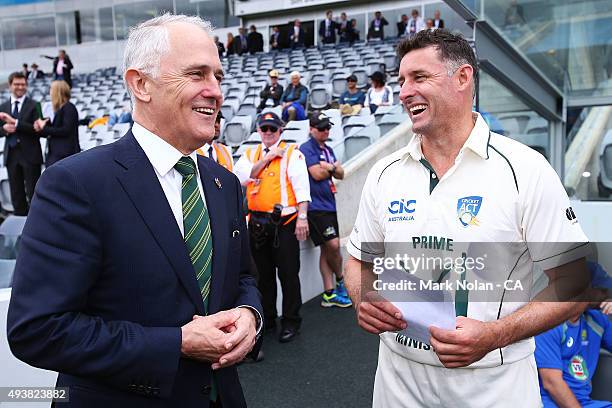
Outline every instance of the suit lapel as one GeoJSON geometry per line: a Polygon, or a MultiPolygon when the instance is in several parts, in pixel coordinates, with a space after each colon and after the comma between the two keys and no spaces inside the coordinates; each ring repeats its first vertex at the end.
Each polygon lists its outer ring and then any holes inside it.
{"type": "Polygon", "coordinates": [[[156,241],[167,258],[178,278],[196,307],[198,314],[204,315],[203,302],[193,268],[183,238],[177,225],[174,216],[152,166],[141,147],[139,146],[130,130],[122,139],[115,143],[115,160],[125,170],[117,172],[117,178],[144,221],[156,241]]]}
{"type": "Polygon", "coordinates": [[[213,244],[213,259],[211,289],[208,309],[210,313],[214,313],[219,310],[225,275],[229,231],[228,230],[228,220],[224,188],[221,182],[213,161],[209,159],[198,156],[198,167],[206,201],[206,205],[210,219],[213,244]]]}

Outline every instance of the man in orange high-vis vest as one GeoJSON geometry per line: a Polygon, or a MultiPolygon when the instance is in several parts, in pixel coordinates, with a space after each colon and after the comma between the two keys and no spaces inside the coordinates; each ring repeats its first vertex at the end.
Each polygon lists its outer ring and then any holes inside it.
{"type": "Polygon", "coordinates": [[[268,329],[274,329],[277,315],[276,306],[276,267],[283,293],[280,342],[290,342],[298,333],[301,322],[299,311],[302,304],[299,279],[300,253],[299,241],[305,240],[308,235],[308,225],[307,214],[310,192],[308,174],[303,154],[299,150],[296,145],[287,143],[280,138],[283,124],[282,120],[274,113],[269,112],[261,115],[257,124],[257,129],[263,142],[246,150],[235,166],[235,174],[246,187],[249,212],[249,233],[252,252],[258,272],[258,287],[261,293],[264,312],[264,321],[268,329]]]}
{"type": "Polygon", "coordinates": [[[212,142],[207,143],[197,150],[197,154],[211,158],[219,164],[231,172],[233,172],[233,162],[231,149],[227,146],[219,142],[218,140],[220,136],[221,120],[223,116],[220,110],[217,115],[214,127],[215,133],[212,142]]]}

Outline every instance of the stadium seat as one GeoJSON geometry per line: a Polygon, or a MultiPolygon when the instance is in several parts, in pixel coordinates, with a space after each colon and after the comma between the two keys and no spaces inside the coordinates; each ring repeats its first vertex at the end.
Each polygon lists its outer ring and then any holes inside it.
{"type": "Polygon", "coordinates": [[[380,131],[381,136],[385,135],[392,129],[398,125],[406,120],[409,120],[407,113],[399,113],[397,114],[387,114],[383,116],[378,124],[380,131]]]}
{"type": "Polygon", "coordinates": [[[352,135],[354,136],[349,136],[344,139],[344,161],[347,161],[354,157],[367,148],[371,144],[371,140],[369,136],[365,135],[352,135]]]}
{"type": "Polygon", "coordinates": [[[254,119],[250,116],[234,116],[231,121],[227,123],[224,129],[224,138],[227,144],[232,146],[236,146],[241,144],[249,135],[251,131],[251,127],[254,119]]]}
{"type": "Polygon", "coordinates": [[[331,101],[332,93],[331,89],[331,85],[318,85],[311,89],[309,97],[310,97],[310,107],[313,109],[324,109],[328,106],[331,101]]]}
{"type": "Polygon", "coordinates": [[[610,386],[610,380],[612,377],[612,354],[602,350],[600,353],[600,359],[592,380],[592,389],[591,398],[595,400],[612,401],[612,389],[610,386]]]}

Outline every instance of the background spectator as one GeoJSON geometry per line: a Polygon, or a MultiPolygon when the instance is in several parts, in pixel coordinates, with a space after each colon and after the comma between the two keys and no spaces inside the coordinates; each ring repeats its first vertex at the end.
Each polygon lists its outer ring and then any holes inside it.
{"type": "Polygon", "coordinates": [[[274,26],[273,28],[272,26],[272,33],[270,36],[270,42],[269,40],[270,47],[270,51],[277,50],[281,49],[280,44],[280,32],[278,27],[274,26]]]}
{"type": "Polygon", "coordinates": [[[397,24],[397,37],[401,37],[407,34],[408,21],[408,17],[405,13],[401,15],[401,19],[397,24]]]}
{"type": "Polygon", "coordinates": [[[367,91],[364,106],[371,108],[370,109],[371,113],[375,113],[379,105],[380,106],[390,106],[393,102],[393,91],[389,86],[385,85],[386,81],[385,76],[382,72],[377,71],[370,75],[371,83],[371,88],[367,91]]]}
{"type": "MultiPolygon", "coordinates": [[[[600,309],[600,300],[591,303],[585,311],[554,328],[535,337],[536,344],[535,357],[539,375],[542,403],[545,408],[562,407],[612,407],[612,401],[593,401],[590,396],[592,390],[591,381],[597,367],[601,348],[612,352],[612,325],[608,317],[600,309]]],[[[591,275],[591,285],[594,290],[593,301],[599,297],[604,300],[607,295],[607,289],[612,288],[612,280],[601,266],[594,262],[587,262],[591,275]]],[[[611,302],[603,302],[602,307],[611,302]]]]}
{"type": "Polygon", "coordinates": [[[272,106],[276,106],[280,104],[280,100],[283,93],[283,88],[278,82],[278,71],[274,70],[269,71],[270,82],[269,86],[265,87],[260,93],[260,103],[257,109],[258,114],[265,108],[267,104],[271,104],[272,106]]]}
{"type": "Polygon", "coordinates": [[[407,33],[410,37],[414,36],[416,33],[425,29],[425,24],[423,20],[419,15],[419,11],[416,9],[411,10],[411,16],[408,22],[407,33]]]}
{"type": "Polygon", "coordinates": [[[53,59],[53,74],[55,80],[62,80],[66,81],[69,86],[72,87],[71,71],[74,67],[69,57],[64,50],[59,50],[58,56],[54,58],[49,56],[43,55],[43,57],[49,59],[53,59]]]}
{"type": "Polygon", "coordinates": [[[361,41],[360,40],[360,31],[357,27],[357,20],[355,19],[351,19],[351,24],[350,41],[350,45],[351,45],[355,42],[361,41]]]}
{"type": "Polygon", "coordinates": [[[27,63],[23,63],[22,66],[22,71],[26,78],[27,79],[31,78],[30,77],[30,72],[28,68],[28,64],[27,63]]]}
{"type": "Polygon", "coordinates": [[[304,156],[309,175],[311,202],[308,207],[308,217],[310,237],[315,245],[320,247],[320,259],[319,264],[324,286],[321,302],[322,307],[351,307],[352,303],[345,288],[342,267],[342,257],[340,252],[339,231],[335,197],[336,189],[333,178],[344,179],[344,171],[333,150],[326,142],[329,138],[329,133],[333,124],[328,117],[320,112],[316,111],[311,113],[309,122],[310,126],[309,140],[299,147],[304,156]]]}
{"type": "Polygon", "coordinates": [[[291,48],[299,48],[304,47],[304,41],[305,37],[303,29],[301,27],[301,21],[297,18],[294,22],[290,32],[291,32],[290,37],[291,48]]]}
{"type": "Polygon", "coordinates": [[[50,93],[54,114],[53,122],[49,124],[49,119],[38,119],[34,125],[34,129],[42,136],[47,137],[47,151],[45,165],[47,167],[64,158],[76,153],[80,152],[78,133],[78,112],[76,108],[70,101],[71,92],[68,84],[64,81],[52,81],[50,88],[50,93]]]}
{"type": "Polygon", "coordinates": [[[385,38],[384,33],[384,26],[389,24],[387,20],[383,17],[381,12],[377,11],[375,14],[375,18],[371,21],[370,26],[368,33],[368,40],[374,39],[378,39],[382,40],[385,38]]]}
{"type": "Polygon", "coordinates": [[[247,37],[247,42],[248,50],[250,54],[254,54],[258,52],[263,52],[263,37],[261,33],[257,32],[255,25],[250,25],[250,31],[247,37]]]}
{"type": "Polygon", "coordinates": [[[434,20],[433,18],[434,23],[434,27],[437,29],[446,27],[444,25],[444,21],[445,20],[441,19],[441,15],[439,10],[435,10],[434,15],[434,20]]]}
{"type": "Polygon", "coordinates": [[[43,71],[39,69],[38,65],[36,63],[32,63],[31,65],[32,71],[31,69],[29,79],[33,80],[34,79],[41,79],[45,76],[43,71]]]}
{"type": "Polygon", "coordinates": [[[230,32],[227,33],[226,52],[226,56],[233,55],[235,52],[234,35],[230,32]]]}
{"type": "Polygon", "coordinates": [[[36,184],[41,173],[42,153],[38,135],[33,128],[34,122],[40,118],[39,105],[32,99],[27,96],[27,80],[23,72],[13,72],[8,79],[11,96],[4,104],[0,105],[0,136],[5,137],[4,150],[4,164],[7,169],[13,207],[15,215],[27,215],[36,184]]]}
{"type": "Polygon", "coordinates": [[[347,90],[343,93],[341,95],[339,99],[339,108],[343,116],[344,115],[355,115],[359,114],[365,101],[365,93],[357,88],[357,77],[353,74],[347,77],[347,90]]]}
{"type": "Polygon", "coordinates": [[[339,38],[339,42],[343,43],[344,42],[350,42],[352,38],[352,25],[345,12],[341,12],[340,19],[337,23],[337,27],[339,38]]]}
{"type": "Polygon", "coordinates": [[[241,55],[247,52],[248,50],[248,42],[246,34],[246,31],[244,27],[240,27],[239,30],[239,34],[234,39],[235,48],[235,52],[239,55],[241,55]]]}
{"type": "Polygon", "coordinates": [[[431,31],[436,30],[436,26],[435,28],[433,19],[427,19],[425,29],[431,31]]]}
{"type": "Polygon", "coordinates": [[[519,25],[524,24],[525,22],[522,6],[517,4],[517,0],[512,0],[505,14],[504,26],[519,25]]]}
{"type": "Polygon", "coordinates": [[[222,42],[219,41],[219,37],[218,36],[214,36],[214,42],[217,48],[218,52],[219,58],[222,59],[225,52],[225,47],[222,42]]]}
{"type": "Polygon", "coordinates": [[[290,83],[283,93],[280,101],[283,107],[282,116],[283,121],[300,120],[306,119],[306,115],[305,112],[308,94],[308,89],[300,83],[301,75],[297,70],[290,73],[290,83]]]}
{"type": "Polygon", "coordinates": [[[319,32],[319,36],[323,44],[336,44],[336,35],[337,27],[336,23],[333,19],[333,13],[331,9],[326,12],[326,18],[320,22],[319,32]]]}
{"type": "Polygon", "coordinates": [[[132,123],[131,105],[130,102],[125,102],[122,107],[120,112],[113,111],[110,116],[108,121],[108,125],[111,126],[118,123],[132,123]]]}

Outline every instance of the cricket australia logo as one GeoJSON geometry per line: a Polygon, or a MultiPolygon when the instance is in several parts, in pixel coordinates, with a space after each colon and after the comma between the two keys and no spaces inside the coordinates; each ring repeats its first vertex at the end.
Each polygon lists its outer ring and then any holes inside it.
{"type": "Polygon", "coordinates": [[[480,210],[483,198],[479,196],[469,196],[467,197],[459,198],[457,204],[457,215],[460,222],[462,226],[466,227],[472,225],[478,226],[479,222],[476,217],[480,210]]]}

